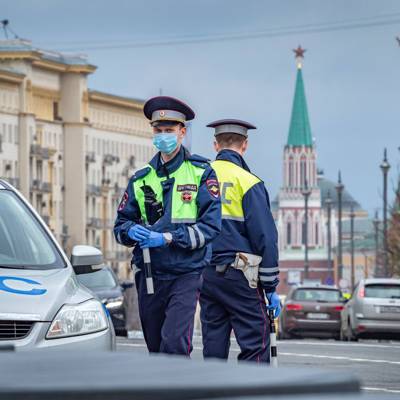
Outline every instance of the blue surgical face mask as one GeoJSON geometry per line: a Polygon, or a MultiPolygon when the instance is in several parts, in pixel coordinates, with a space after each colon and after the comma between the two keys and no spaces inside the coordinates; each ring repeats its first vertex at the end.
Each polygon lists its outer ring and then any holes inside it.
{"type": "Polygon", "coordinates": [[[158,133],[154,135],[153,139],[153,143],[156,148],[163,153],[167,154],[171,154],[177,148],[178,144],[178,139],[176,134],[172,133],[158,133]]]}

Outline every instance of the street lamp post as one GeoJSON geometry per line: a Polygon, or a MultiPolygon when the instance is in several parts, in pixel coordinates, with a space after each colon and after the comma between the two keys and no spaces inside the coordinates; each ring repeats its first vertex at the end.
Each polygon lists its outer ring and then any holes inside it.
{"type": "Polygon", "coordinates": [[[380,223],[378,215],[378,211],[376,211],[375,214],[374,221],[373,219],[374,231],[375,251],[375,260],[374,277],[378,277],[380,276],[379,265],[379,223],[380,223]]]}
{"type": "Polygon", "coordinates": [[[338,280],[342,279],[343,277],[343,267],[342,244],[342,195],[344,188],[344,186],[341,179],[341,173],[339,170],[338,177],[338,181],[335,187],[337,192],[338,202],[338,280]]]}
{"type": "Polygon", "coordinates": [[[380,166],[383,174],[383,276],[388,278],[388,251],[387,230],[387,182],[388,172],[390,168],[390,164],[388,163],[387,156],[387,150],[385,147],[384,152],[384,158],[380,166]]]}
{"type": "Polygon", "coordinates": [[[331,223],[332,199],[329,191],[328,190],[328,194],[325,203],[327,207],[327,230],[328,252],[328,276],[331,280],[333,278],[332,273],[332,240],[331,223]]]}
{"type": "Polygon", "coordinates": [[[308,186],[307,180],[305,180],[305,185],[302,190],[302,195],[304,196],[305,204],[305,225],[303,234],[304,236],[305,255],[304,264],[304,278],[307,279],[309,278],[309,272],[308,251],[308,201],[309,197],[311,194],[311,190],[308,186]]]}
{"type": "Polygon", "coordinates": [[[351,246],[351,292],[353,293],[355,286],[355,277],[354,248],[354,220],[355,216],[353,204],[351,205],[350,218],[350,226],[351,246]]]}

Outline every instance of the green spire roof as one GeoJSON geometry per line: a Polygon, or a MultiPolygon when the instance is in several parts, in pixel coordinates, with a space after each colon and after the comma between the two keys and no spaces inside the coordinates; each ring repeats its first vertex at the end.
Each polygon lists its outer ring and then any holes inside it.
{"type": "Polygon", "coordinates": [[[305,146],[310,147],[313,145],[310,125],[309,119],[302,75],[301,65],[297,71],[297,75],[295,92],[290,125],[287,146],[305,146]]]}

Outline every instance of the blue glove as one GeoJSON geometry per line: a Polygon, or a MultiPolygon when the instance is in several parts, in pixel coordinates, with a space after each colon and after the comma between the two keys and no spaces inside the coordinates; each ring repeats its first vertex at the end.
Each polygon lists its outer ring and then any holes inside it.
{"type": "Polygon", "coordinates": [[[161,247],[165,245],[166,243],[165,239],[163,234],[158,232],[150,231],[150,234],[148,238],[144,239],[139,243],[141,248],[150,248],[161,247]]]}
{"type": "Polygon", "coordinates": [[[279,297],[276,292],[270,292],[265,294],[268,300],[269,305],[267,307],[268,310],[274,310],[274,315],[276,319],[280,314],[281,312],[281,305],[279,297]]]}
{"type": "Polygon", "coordinates": [[[150,236],[150,230],[149,230],[141,225],[137,224],[134,224],[128,231],[128,235],[131,239],[136,241],[140,243],[142,241],[150,236]]]}

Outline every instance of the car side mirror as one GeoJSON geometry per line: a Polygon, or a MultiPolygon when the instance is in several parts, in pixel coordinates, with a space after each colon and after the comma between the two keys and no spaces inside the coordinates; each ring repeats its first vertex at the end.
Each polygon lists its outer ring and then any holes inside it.
{"type": "Polygon", "coordinates": [[[134,285],[135,284],[131,281],[124,281],[120,283],[120,285],[125,292],[128,289],[133,287],[134,285]]]}
{"type": "Polygon", "coordinates": [[[95,247],[83,245],[78,245],[73,247],[71,257],[71,263],[73,267],[76,274],[83,274],[88,273],[95,272],[103,268],[103,256],[101,251],[95,247]]]}

